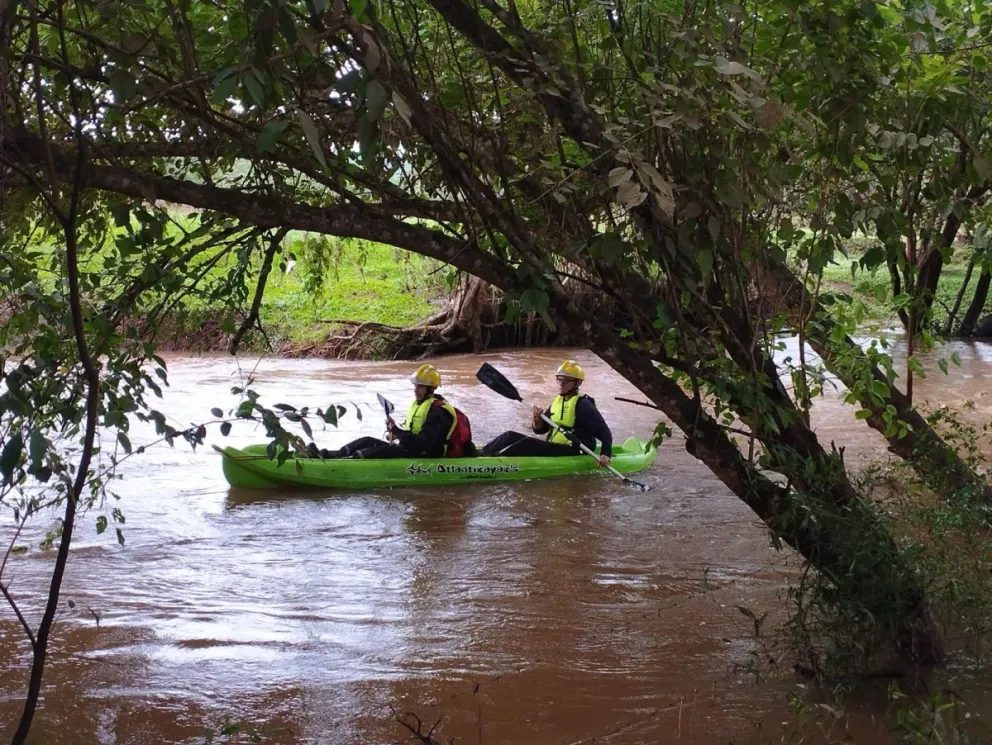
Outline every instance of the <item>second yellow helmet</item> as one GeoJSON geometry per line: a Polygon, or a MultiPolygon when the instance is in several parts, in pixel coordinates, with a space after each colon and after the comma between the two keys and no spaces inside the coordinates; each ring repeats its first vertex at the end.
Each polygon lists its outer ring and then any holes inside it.
{"type": "Polygon", "coordinates": [[[437,369],[433,365],[425,364],[418,368],[410,380],[415,384],[428,386],[434,388],[440,387],[441,383],[441,378],[437,369]]]}
{"type": "Polygon", "coordinates": [[[556,372],[556,376],[569,377],[581,381],[585,378],[583,369],[575,362],[571,360],[565,360],[559,367],[556,372]]]}

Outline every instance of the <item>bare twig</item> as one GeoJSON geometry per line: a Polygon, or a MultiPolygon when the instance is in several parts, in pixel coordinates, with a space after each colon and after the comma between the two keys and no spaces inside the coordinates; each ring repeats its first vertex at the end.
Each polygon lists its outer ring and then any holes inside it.
{"type": "Polygon", "coordinates": [[[4,596],[20,622],[24,631],[30,642],[33,650],[37,651],[37,641],[35,636],[16,602],[11,595],[9,591],[9,585],[5,585],[0,581],[0,591],[4,596]]]}
{"type": "Polygon", "coordinates": [[[275,253],[277,252],[290,229],[281,227],[273,236],[265,253],[257,282],[254,297],[249,311],[229,343],[228,352],[232,355],[236,354],[241,341],[245,334],[258,322],[260,307],[275,253]]]}
{"type": "MultiPolygon", "coordinates": [[[[48,640],[58,607],[62,582],[68,559],[78,501],[87,482],[96,434],[100,387],[99,373],[87,345],[81,301],[77,238],[79,198],[82,190],[83,168],[85,161],[85,146],[75,84],[70,80],[68,84],[69,97],[74,116],[78,154],[72,176],[72,188],[68,211],[57,210],[56,214],[64,232],[66,247],[66,262],[72,330],[86,382],[85,425],[82,450],[71,492],[66,500],[61,537],[49,588],[48,600],[33,645],[33,661],[21,719],[11,741],[11,745],[25,745],[38,704],[47,654],[48,640]]],[[[63,25],[63,6],[59,3],[58,10],[60,26],[59,38],[63,60],[69,60],[63,25]]]]}

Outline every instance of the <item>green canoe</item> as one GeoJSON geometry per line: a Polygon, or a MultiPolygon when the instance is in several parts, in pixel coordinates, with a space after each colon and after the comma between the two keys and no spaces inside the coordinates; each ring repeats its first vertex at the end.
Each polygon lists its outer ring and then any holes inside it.
{"type": "MultiPolygon", "coordinates": [[[[268,488],[279,486],[337,488],[358,488],[447,484],[481,481],[518,481],[601,472],[594,460],[586,455],[562,457],[489,457],[446,459],[393,459],[383,460],[290,458],[281,466],[266,456],[266,445],[252,445],[243,449],[217,448],[222,455],[224,474],[230,486],[244,488],[268,488]]],[[[612,465],[624,474],[639,472],[650,466],[656,458],[656,449],[638,438],[631,438],[613,449],[612,465]]]]}

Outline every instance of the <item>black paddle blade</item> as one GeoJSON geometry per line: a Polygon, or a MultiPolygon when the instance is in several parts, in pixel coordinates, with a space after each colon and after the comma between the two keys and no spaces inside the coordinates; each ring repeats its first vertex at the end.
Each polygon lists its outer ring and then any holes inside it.
{"type": "Polygon", "coordinates": [[[482,383],[500,395],[506,398],[517,401],[524,401],[515,387],[501,372],[488,363],[483,363],[476,375],[477,379],[482,383]]]}
{"type": "Polygon", "coordinates": [[[395,407],[391,402],[386,399],[380,394],[377,393],[377,397],[380,404],[382,406],[387,417],[393,413],[395,407]]]}

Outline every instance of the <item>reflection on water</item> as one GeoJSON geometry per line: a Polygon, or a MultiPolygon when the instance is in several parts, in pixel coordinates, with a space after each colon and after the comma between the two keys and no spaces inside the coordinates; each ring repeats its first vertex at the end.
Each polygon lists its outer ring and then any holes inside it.
{"type": "MultiPolygon", "coordinates": [[[[196,742],[203,728],[230,716],[264,726],[274,742],[396,742],[404,737],[389,709],[416,711],[449,738],[490,743],[665,742],[767,742],[779,740],[782,723],[764,721],[785,690],[780,684],[755,686],[740,670],[751,654],[749,623],[736,607],[777,608],[787,568],[750,512],[683,449],[678,436],[664,445],[655,466],[643,475],[654,490],[641,495],[606,477],[524,483],[326,493],[228,490],[214,452],[159,446],[128,462],[115,489],[127,518],[125,547],[93,528],[97,512],[83,517],[63,590],[76,607],[66,608],[55,632],[36,739],[48,743],[196,742]]],[[[316,433],[322,445],[333,446],[383,428],[374,397],[377,391],[399,404],[409,398],[409,364],[271,360],[258,365],[255,387],[269,404],[285,401],[301,406],[350,405],[339,428],[316,433]]],[[[553,373],[564,352],[560,350],[446,358],[439,362],[449,400],[470,414],[478,442],[527,422],[527,408],[498,397],[473,379],[484,359],[506,372],[527,399],[546,400],[554,394],[553,373]]],[[[170,386],[162,408],[177,426],[208,418],[210,407],[236,404],[228,389],[240,379],[231,358],[175,358],[170,361],[170,386]]],[[[918,383],[918,395],[954,405],[974,400],[976,418],[992,415],[990,347],[958,343],[963,367],[918,383]]],[[[589,371],[587,391],[597,399],[618,439],[652,432],[657,412],[613,400],[641,396],[588,352],[570,351],[589,371]]],[[[17,716],[29,652],[9,611],[0,616],[0,736],[9,735],[17,716]]],[[[884,441],[854,420],[853,411],[832,398],[816,404],[815,425],[826,437],[847,445],[849,456],[877,455],[884,441]]],[[[36,619],[54,555],[34,549],[12,560],[13,590],[36,619]]],[[[242,445],[264,438],[251,424],[239,424],[227,440],[242,445]]],[[[135,426],[130,436],[135,445],[155,439],[150,431],[135,426]]]]}

